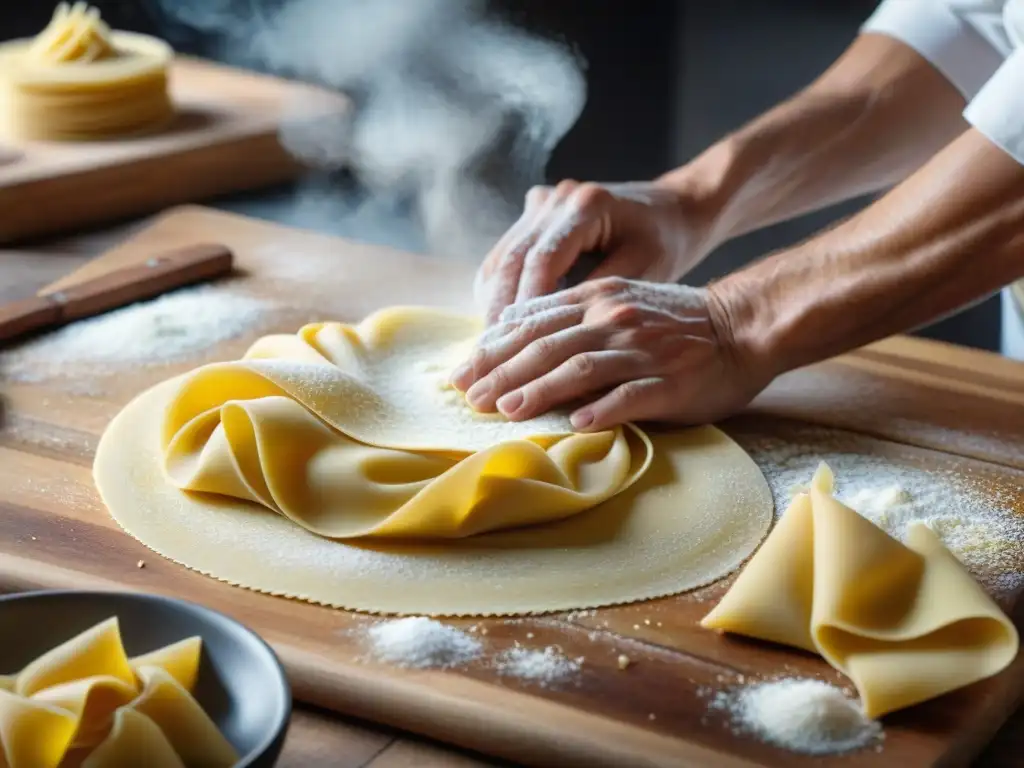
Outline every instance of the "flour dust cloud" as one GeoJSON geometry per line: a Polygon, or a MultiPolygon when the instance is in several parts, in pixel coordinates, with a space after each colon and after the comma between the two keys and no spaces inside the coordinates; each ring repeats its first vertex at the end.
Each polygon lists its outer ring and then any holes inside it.
{"type": "Polygon", "coordinates": [[[172,40],[185,29],[212,39],[218,58],[325,86],[351,97],[354,108],[311,121],[289,120],[282,130],[282,142],[295,156],[327,176],[341,167],[353,170],[366,194],[360,196],[321,178],[291,198],[288,218],[301,225],[395,245],[419,246],[440,255],[478,260],[519,214],[526,189],[544,180],[544,170],[553,149],[577,120],[587,96],[580,58],[564,44],[530,34],[498,19],[482,1],[452,0],[153,0],[172,40]],[[398,243],[393,231],[402,212],[411,212],[422,237],[408,231],[398,243]]]}

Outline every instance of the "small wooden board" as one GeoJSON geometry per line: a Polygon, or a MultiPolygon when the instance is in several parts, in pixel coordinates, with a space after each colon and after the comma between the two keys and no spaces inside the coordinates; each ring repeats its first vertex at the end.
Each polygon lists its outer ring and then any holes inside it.
{"type": "MultiPolygon", "coordinates": [[[[328,95],[306,85],[236,69],[193,58],[178,57],[171,68],[171,91],[179,112],[175,123],[157,135],[103,142],[50,142],[0,143],[0,244],[104,223],[124,217],[148,214],[168,206],[202,200],[220,194],[256,188],[292,179],[303,170],[278,142],[277,133],[283,116],[298,117],[314,102],[301,96],[312,93],[328,95]]],[[[338,97],[332,103],[339,109],[345,103],[338,97]]]]}
{"type": "MultiPolygon", "coordinates": [[[[191,598],[239,619],[270,640],[287,666],[297,699],[520,762],[538,765],[641,766],[803,766],[962,765],[979,752],[1017,704],[1024,686],[1024,657],[999,676],[886,719],[883,747],[834,758],[803,758],[734,732],[721,714],[708,710],[708,693],[744,680],[798,674],[839,682],[841,678],[819,659],[778,647],[726,638],[699,629],[697,622],[727,587],[728,580],[696,593],[601,611],[513,620],[463,621],[478,626],[489,657],[517,641],[533,648],[558,643],[568,656],[586,658],[578,682],[547,688],[499,676],[486,662],[451,671],[409,671],[366,661],[358,632],[374,619],[250,592],[206,578],[159,558],[119,530],[96,497],[90,469],[96,442],[107,422],[135,393],[198,362],[194,360],[157,368],[136,367],[28,384],[0,382],[4,408],[0,437],[0,590],[48,587],[136,589],[191,598]],[[635,663],[622,672],[615,661],[623,652],[635,663]]],[[[851,448],[905,466],[969,473],[1024,511],[1024,475],[999,441],[1021,447],[1024,427],[1015,417],[1024,385],[1024,367],[922,341],[898,339],[792,376],[768,393],[751,415],[732,420],[725,428],[743,443],[752,436],[797,437],[812,424],[841,424],[851,430],[851,448]],[[921,425],[941,430],[943,452],[917,447],[934,439],[921,425]],[[944,409],[952,399],[969,405],[965,415],[951,417],[944,409]],[[970,437],[974,429],[993,432],[987,443],[970,437]]],[[[253,339],[268,332],[289,331],[311,319],[357,320],[380,306],[409,303],[459,307],[466,303],[472,272],[468,266],[357,244],[199,208],[170,211],[148,229],[60,284],[89,277],[112,267],[143,260],[160,250],[199,241],[220,241],[233,249],[244,273],[237,285],[250,293],[279,301],[281,310],[245,336],[219,346],[210,355],[225,360],[239,355],[253,339]]]]}

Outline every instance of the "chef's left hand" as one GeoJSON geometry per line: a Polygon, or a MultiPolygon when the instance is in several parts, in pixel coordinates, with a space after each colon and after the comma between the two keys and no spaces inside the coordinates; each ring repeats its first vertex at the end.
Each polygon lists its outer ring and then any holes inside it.
{"type": "Polygon", "coordinates": [[[710,290],[610,277],[586,282],[570,289],[509,306],[482,338],[472,358],[452,375],[452,382],[478,411],[498,410],[513,421],[525,420],[570,403],[586,403],[572,412],[573,427],[581,431],[598,431],[629,421],[660,420],[689,423],[708,423],[743,408],[771,378],[760,375],[733,344],[726,310],[710,290]]]}

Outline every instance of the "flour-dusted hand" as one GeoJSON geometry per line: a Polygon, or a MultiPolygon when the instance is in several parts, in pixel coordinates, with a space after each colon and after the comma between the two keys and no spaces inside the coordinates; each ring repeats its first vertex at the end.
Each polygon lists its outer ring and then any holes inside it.
{"type": "Polygon", "coordinates": [[[472,358],[452,376],[454,385],[466,392],[470,405],[482,411],[498,410],[512,420],[529,419],[558,406],[585,401],[572,415],[574,428],[594,432],[629,421],[660,420],[704,424],[742,408],[772,377],[761,371],[733,345],[727,313],[710,290],[614,278],[589,281],[573,288],[511,306],[502,313],[499,323],[486,332],[472,358]]]}
{"type": "Polygon", "coordinates": [[[487,255],[477,274],[474,293],[488,323],[494,323],[508,305],[552,293],[583,253],[601,251],[607,258],[594,271],[590,279],[613,276],[661,281],[676,281],[707,253],[706,228],[697,198],[658,182],[603,185],[565,180],[555,187],[534,187],[527,196],[523,215],[487,255]]]}

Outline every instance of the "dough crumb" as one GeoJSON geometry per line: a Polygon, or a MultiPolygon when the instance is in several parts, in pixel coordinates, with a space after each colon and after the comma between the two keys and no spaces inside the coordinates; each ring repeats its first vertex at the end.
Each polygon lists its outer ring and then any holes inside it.
{"type": "Polygon", "coordinates": [[[373,645],[373,656],[378,660],[404,667],[417,668],[449,668],[470,662],[481,654],[482,648],[480,641],[457,629],[426,617],[408,617],[375,624],[367,630],[367,634],[373,645]]]}
{"type": "Polygon", "coordinates": [[[138,569],[141,569],[145,567],[145,563],[144,561],[140,559],[136,564],[138,569]]]}
{"type": "Polygon", "coordinates": [[[618,668],[621,670],[625,670],[630,666],[631,662],[630,658],[624,654],[620,654],[617,659],[618,668]]]}
{"type": "Polygon", "coordinates": [[[529,639],[533,639],[534,637],[534,633],[532,632],[527,632],[526,634],[526,638],[529,639]]]}
{"type": "Polygon", "coordinates": [[[846,696],[840,688],[815,679],[787,678],[753,685],[736,690],[719,692],[713,698],[709,708],[727,712],[738,732],[751,733],[766,742],[795,752],[812,755],[836,754],[860,749],[883,737],[881,724],[865,717],[857,701],[846,696]]]}

